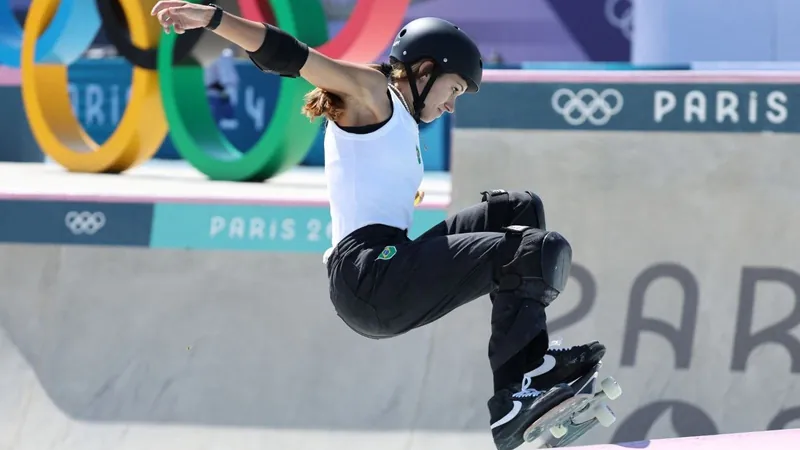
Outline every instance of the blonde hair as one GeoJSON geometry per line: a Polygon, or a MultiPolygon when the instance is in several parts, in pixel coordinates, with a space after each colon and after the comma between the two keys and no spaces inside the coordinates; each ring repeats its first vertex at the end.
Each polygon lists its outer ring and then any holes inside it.
{"type": "MultiPolygon", "coordinates": [[[[316,88],[304,95],[305,103],[300,111],[312,121],[318,117],[323,117],[330,121],[336,121],[340,118],[344,111],[344,102],[341,97],[335,94],[319,88],[316,88]]],[[[393,64],[381,63],[383,64],[371,64],[370,67],[379,70],[386,76],[388,80],[399,81],[407,81],[408,79],[405,68],[402,63],[398,62],[393,64]]],[[[430,71],[420,72],[420,67],[422,63],[429,60],[422,60],[412,64],[412,71],[417,79],[430,71]]]]}

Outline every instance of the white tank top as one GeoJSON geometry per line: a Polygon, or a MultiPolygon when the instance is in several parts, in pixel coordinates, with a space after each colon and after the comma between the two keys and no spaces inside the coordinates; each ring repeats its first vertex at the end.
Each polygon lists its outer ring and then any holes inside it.
{"type": "Polygon", "coordinates": [[[412,224],[415,195],[423,179],[424,167],[419,146],[419,127],[408,112],[398,92],[391,86],[389,90],[393,106],[392,117],[379,130],[366,134],[354,134],[343,130],[330,120],[327,124],[324,141],[325,173],[329,192],[332,227],[332,246],[336,246],[341,239],[361,227],[372,224],[381,224],[408,230],[412,224]]]}

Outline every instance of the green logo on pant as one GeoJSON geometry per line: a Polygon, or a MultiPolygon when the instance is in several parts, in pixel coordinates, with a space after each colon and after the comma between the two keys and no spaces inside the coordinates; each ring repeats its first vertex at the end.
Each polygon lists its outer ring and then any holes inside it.
{"type": "Polygon", "coordinates": [[[397,252],[397,250],[395,246],[386,246],[380,254],[377,259],[384,260],[388,260],[395,256],[397,252]]]}

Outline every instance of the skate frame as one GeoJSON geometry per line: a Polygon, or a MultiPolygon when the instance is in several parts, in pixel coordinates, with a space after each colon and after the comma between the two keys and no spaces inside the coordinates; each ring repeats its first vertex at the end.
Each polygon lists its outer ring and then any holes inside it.
{"type": "Polygon", "coordinates": [[[592,428],[600,423],[593,412],[599,406],[604,405],[609,398],[603,391],[596,392],[597,381],[602,362],[598,362],[591,370],[570,384],[576,391],[574,396],[566,400],[545,414],[526,429],[524,436],[525,442],[533,442],[536,448],[554,448],[567,446],[585,434],[592,428]],[[560,438],[554,437],[550,430],[559,426],[563,427],[565,431],[560,438]]]}

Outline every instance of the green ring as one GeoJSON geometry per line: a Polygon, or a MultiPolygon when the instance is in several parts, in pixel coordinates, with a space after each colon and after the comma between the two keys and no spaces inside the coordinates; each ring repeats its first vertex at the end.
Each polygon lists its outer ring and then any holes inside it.
{"type": "MultiPolygon", "coordinates": [[[[169,127],[169,132],[178,153],[198,170],[213,180],[240,181],[263,181],[302,162],[319,132],[320,119],[310,121],[299,111],[304,102],[304,95],[314,87],[302,78],[281,78],[275,109],[264,133],[248,152],[243,153],[232,144],[217,127],[207,100],[202,66],[193,61],[173,65],[173,55],[177,33],[163,34],[159,44],[157,64],[163,106],[169,127]]],[[[319,0],[270,0],[278,27],[313,47],[323,44],[328,38],[327,20],[319,0]]],[[[189,0],[195,4],[201,0],[189,0]]]]}

